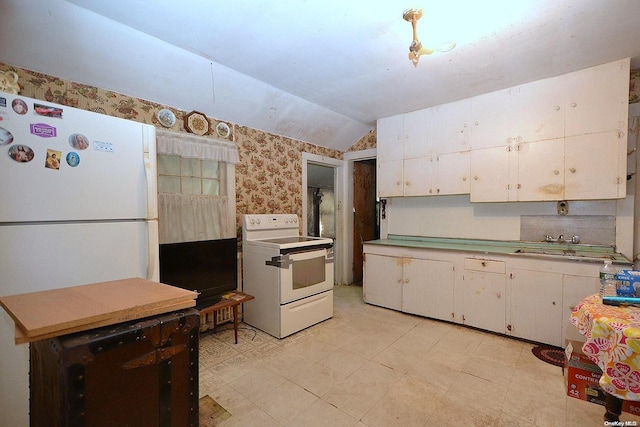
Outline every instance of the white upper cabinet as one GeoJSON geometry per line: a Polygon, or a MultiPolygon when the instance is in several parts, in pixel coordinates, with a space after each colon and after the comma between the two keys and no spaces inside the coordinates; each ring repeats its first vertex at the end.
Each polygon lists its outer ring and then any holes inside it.
{"type": "Polygon", "coordinates": [[[511,190],[510,183],[517,172],[511,172],[512,167],[516,170],[517,160],[512,154],[510,146],[488,148],[471,150],[470,157],[470,202],[490,202],[515,200],[515,197],[510,195],[511,190]]]}
{"type": "Polygon", "coordinates": [[[622,198],[626,196],[626,169],[627,165],[626,156],[627,139],[617,131],[566,137],[565,142],[565,200],[579,200],[592,198],[603,199],[609,199],[622,198]]]}
{"type": "Polygon", "coordinates": [[[558,77],[538,81],[474,97],[472,101],[473,132],[471,142],[472,149],[480,149],[520,143],[560,138],[564,136],[564,102],[563,77],[558,77]]]}
{"type": "Polygon", "coordinates": [[[470,147],[472,127],[472,104],[470,99],[463,100],[449,103],[436,106],[429,109],[432,113],[432,124],[431,137],[433,148],[437,154],[456,153],[454,152],[469,151],[470,147]]]}
{"type": "Polygon", "coordinates": [[[431,108],[408,113],[404,115],[404,148],[404,159],[410,159],[430,156],[432,153],[431,140],[432,120],[431,108]]]}
{"type": "Polygon", "coordinates": [[[437,167],[435,193],[437,195],[470,194],[470,151],[462,151],[451,153],[441,154],[437,156],[437,167]]]}
{"type": "Polygon", "coordinates": [[[512,142],[531,142],[562,138],[564,134],[565,109],[564,104],[564,80],[561,76],[533,82],[514,87],[510,89],[511,108],[511,114],[508,120],[510,129],[510,137],[512,142]]]}
{"type": "Polygon", "coordinates": [[[435,195],[437,167],[437,158],[434,156],[409,159],[404,160],[403,178],[404,180],[404,196],[416,196],[435,195]]]}
{"type": "Polygon", "coordinates": [[[379,160],[385,162],[395,160],[402,160],[404,156],[403,150],[404,140],[404,115],[397,115],[377,120],[377,156],[379,160]]]}
{"type": "Polygon", "coordinates": [[[563,138],[524,143],[516,145],[517,161],[517,178],[513,184],[516,190],[516,201],[544,201],[563,200],[565,187],[564,168],[564,149],[563,138]]]}
{"type": "Polygon", "coordinates": [[[420,196],[470,193],[471,202],[582,200],[624,198],[626,177],[626,140],[630,67],[629,58],[580,71],[529,83],[414,112],[378,120],[379,196],[420,196]]]}
{"type": "Polygon", "coordinates": [[[392,197],[403,196],[403,160],[382,161],[379,157],[377,160],[377,192],[379,197],[392,197]]]}
{"type": "Polygon", "coordinates": [[[566,100],[566,113],[565,136],[571,136],[611,131],[615,130],[627,133],[630,66],[630,60],[626,59],[567,74],[565,78],[566,100]]]}
{"type": "Polygon", "coordinates": [[[472,107],[472,129],[471,148],[475,150],[480,149],[503,146],[507,145],[510,141],[512,134],[510,127],[509,118],[513,113],[511,101],[510,89],[505,89],[477,96],[471,99],[472,107]]]}

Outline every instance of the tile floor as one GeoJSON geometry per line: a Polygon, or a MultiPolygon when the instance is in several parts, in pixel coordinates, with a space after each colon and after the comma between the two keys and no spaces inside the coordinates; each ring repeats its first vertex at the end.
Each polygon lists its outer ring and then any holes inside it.
{"type": "MultiPolygon", "coordinates": [[[[239,332],[239,343],[234,345],[232,329],[225,325],[215,334],[203,335],[200,346],[200,396],[209,395],[232,415],[219,424],[225,426],[329,426],[333,427],[350,426],[511,426],[603,426],[604,407],[565,396],[562,369],[539,361],[531,352],[531,344],[459,326],[409,315],[365,304],[362,299],[362,288],[357,286],[336,286],[333,318],[284,339],[279,340],[243,324],[239,332]]],[[[640,425],[640,418],[623,413],[621,420],[629,425],[640,425]]]]}

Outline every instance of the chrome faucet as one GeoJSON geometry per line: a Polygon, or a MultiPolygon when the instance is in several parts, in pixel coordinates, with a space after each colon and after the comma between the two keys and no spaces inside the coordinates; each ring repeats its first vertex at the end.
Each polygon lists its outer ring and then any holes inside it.
{"type": "Polygon", "coordinates": [[[550,235],[546,235],[544,241],[550,243],[566,243],[579,244],[580,242],[579,236],[575,235],[570,238],[572,239],[565,239],[564,234],[559,234],[558,238],[554,238],[550,235]]]}

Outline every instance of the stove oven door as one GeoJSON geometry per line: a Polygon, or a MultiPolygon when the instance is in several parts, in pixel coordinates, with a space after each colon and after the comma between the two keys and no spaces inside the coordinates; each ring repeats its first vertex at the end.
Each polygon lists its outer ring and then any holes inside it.
{"type": "Polygon", "coordinates": [[[307,249],[302,248],[292,249],[282,249],[280,255],[271,259],[265,264],[279,269],[280,283],[280,303],[284,304],[333,289],[334,282],[333,263],[333,247],[316,247],[307,249]]]}

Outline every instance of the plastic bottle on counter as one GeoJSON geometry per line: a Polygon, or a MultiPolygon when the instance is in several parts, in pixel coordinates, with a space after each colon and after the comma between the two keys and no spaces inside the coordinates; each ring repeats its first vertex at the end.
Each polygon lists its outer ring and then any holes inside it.
{"type": "Polygon", "coordinates": [[[599,274],[600,284],[599,295],[601,299],[606,296],[616,296],[616,276],[617,270],[613,266],[611,260],[605,260],[603,265],[600,269],[599,274]]]}

